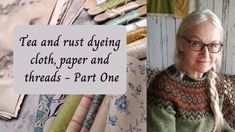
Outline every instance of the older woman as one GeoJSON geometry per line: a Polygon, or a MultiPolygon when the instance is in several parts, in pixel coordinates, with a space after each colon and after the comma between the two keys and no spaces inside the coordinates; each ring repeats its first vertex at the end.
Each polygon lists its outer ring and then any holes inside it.
{"type": "Polygon", "coordinates": [[[165,70],[158,74],[148,87],[148,126],[147,128],[149,132],[173,132],[177,131],[182,132],[206,132],[235,131],[235,95],[230,85],[224,81],[224,78],[216,73],[220,67],[221,61],[223,42],[223,29],[220,21],[214,13],[207,9],[208,10],[201,10],[195,11],[189,15],[184,19],[179,27],[176,40],[175,63],[165,70]]]}

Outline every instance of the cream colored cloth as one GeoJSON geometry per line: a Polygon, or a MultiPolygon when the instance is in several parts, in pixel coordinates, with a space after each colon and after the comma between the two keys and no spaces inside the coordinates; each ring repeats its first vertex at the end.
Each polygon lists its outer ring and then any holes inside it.
{"type": "Polygon", "coordinates": [[[123,131],[128,132],[134,131],[133,132],[141,131],[145,132],[146,130],[146,83],[147,79],[146,70],[146,65],[144,64],[140,61],[132,57],[128,57],[127,62],[127,73],[128,77],[127,84],[127,90],[125,94],[123,95],[114,95],[111,100],[108,115],[106,122],[105,132],[119,132],[123,131]]]}

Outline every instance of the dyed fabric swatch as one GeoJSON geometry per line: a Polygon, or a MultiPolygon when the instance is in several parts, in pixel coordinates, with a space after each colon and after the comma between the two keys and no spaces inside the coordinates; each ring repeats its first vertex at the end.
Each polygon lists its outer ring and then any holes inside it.
{"type": "Polygon", "coordinates": [[[49,122],[53,121],[56,116],[57,116],[58,112],[60,109],[66,98],[66,95],[40,95],[39,98],[38,108],[36,118],[34,129],[34,132],[43,132],[47,131],[48,128],[45,128],[45,124],[47,126],[50,126],[50,124],[49,122]]]}
{"type": "Polygon", "coordinates": [[[188,12],[189,4],[189,0],[148,0],[148,2],[147,7],[148,5],[147,11],[148,13],[152,13],[162,15],[160,14],[168,15],[172,15],[176,17],[183,17],[187,16],[188,12]]]}
{"type": "Polygon", "coordinates": [[[104,97],[104,95],[95,95],[95,96],[90,107],[85,120],[83,124],[83,126],[80,132],[88,132],[91,127],[92,124],[99,109],[104,97]]]}
{"type": "Polygon", "coordinates": [[[100,107],[98,112],[92,125],[90,129],[90,132],[104,132],[105,128],[105,125],[109,109],[111,100],[111,95],[105,95],[105,96],[100,107]]]}
{"type": "Polygon", "coordinates": [[[175,2],[175,7],[174,5],[175,12],[174,12],[176,17],[184,17],[188,15],[189,5],[189,0],[174,0],[175,2]]]}
{"type": "Polygon", "coordinates": [[[125,94],[123,95],[113,95],[111,101],[108,116],[106,122],[105,132],[109,132],[130,131],[146,131],[146,83],[147,79],[146,70],[146,66],[140,61],[134,58],[130,57],[128,57],[127,67],[128,79],[127,90],[125,94]]]}
{"type": "Polygon", "coordinates": [[[174,0],[148,0],[147,3],[148,3],[147,6],[147,11],[148,13],[152,13],[167,14],[173,14],[174,12],[174,0]]]}
{"type": "Polygon", "coordinates": [[[67,132],[76,132],[80,131],[80,130],[82,127],[84,121],[87,115],[89,109],[93,100],[94,96],[95,95],[84,95],[82,98],[82,99],[78,107],[77,108],[75,113],[72,118],[66,131],[67,132]]]}
{"type": "Polygon", "coordinates": [[[69,95],[66,99],[61,109],[48,130],[48,132],[65,132],[76,110],[76,109],[78,106],[81,100],[82,96],[80,95],[69,95]]]}

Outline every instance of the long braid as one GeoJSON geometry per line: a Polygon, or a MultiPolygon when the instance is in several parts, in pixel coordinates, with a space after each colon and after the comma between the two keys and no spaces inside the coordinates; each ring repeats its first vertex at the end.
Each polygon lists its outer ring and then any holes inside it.
{"type": "Polygon", "coordinates": [[[216,80],[217,74],[212,70],[209,71],[208,80],[209,84],[210,98],[211,102],[210,105],[214,115],[214,118],[215,122],[213,132],[221,132],[223,124],[223,115],[220,109],[219,104],[219,100],[218,93],[216,87],[216,83],[215,78],[216,80]]]}

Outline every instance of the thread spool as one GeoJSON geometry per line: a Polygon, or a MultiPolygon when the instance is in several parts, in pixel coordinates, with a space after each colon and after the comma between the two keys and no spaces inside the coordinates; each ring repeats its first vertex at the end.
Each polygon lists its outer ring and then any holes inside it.
{"type": "Polygon", "coordinates": [[[129,32],[133,31],[139,28],[146,27],[147,25],[147,21],[148,20],[144,19],[142,20],[141,20],[131,24],[129,24],[126,26],[125,27],[128,33],[129,32]]]}
{"type": "Polygon", "coordinates": [[[128,44],[135,41],[145,37],[147,35],[147,31],[146,27],[145,27],[138,29],[134,31],[128,33],[127,36],[127,44],[128,44]]]}
{"type": "Polygon", "coordinates": [[[128,45],[127,46],[127,55],[130,56],[135,57],[137,59],[141,59],[146,58],[147,46],[147,37],[144,38],[131,43],[128,45]]]}

